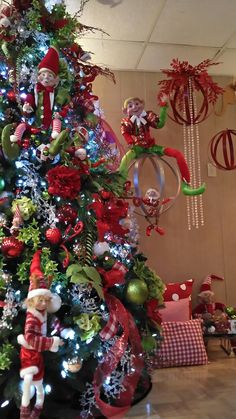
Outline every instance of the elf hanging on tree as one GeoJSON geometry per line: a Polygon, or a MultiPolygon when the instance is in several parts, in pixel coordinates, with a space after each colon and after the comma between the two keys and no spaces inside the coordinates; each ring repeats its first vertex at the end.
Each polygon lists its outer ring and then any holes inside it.
{"type": "Polygon", "coordinates": [[[150,132],[150,128],[160,129],[164,126],[167,114],[167,97],[163,96],[160,105],[160,117],[152,111],[145,111],[144,107],[145,105],[144,101],[137,97],[131,97],[125,100],[123,107],[123,111],[126,116],[121,122],[121,132],[129,146],[132,146],[131,150],[126,153],[121,162],[120,169],[121,173],[127,176],[128,166],[132,160],[141,156],[146,153],[155,154],[159,156],[167,156],[175,158],[181,174],[182,182],[182,190],[185,195],[197,195],[203,193],[205,189],[204,185],[198,188],[194,189],[189,185],[190,181],[190,175],[188,166],[182,153],[175,149],[154,144],[156,143],[150,132]]]}
{"type": "MultiPolygon", "coordinates": [[[[27,94],[23,105],[23,114],[27,119],[35,112],[37,127],[41,127],[45,130],[48,130],[52,123],[52,129],[51,138],[56,139],[61,131],[61,118],[66,116],[68,110],[68,106],[62,106],[68,104],[69,100],[68,92],[58,87],[59,83],[59,53],[55,47],[50,47],[47,53],[38,66],[38,80],[34,89],[34,95],[30,94],[27,94]],[[62,107],[61,111],[53,113],[54,106],[62,107]]],[[[27,123],[23,121],[16,129],[14,134],[10,136],[10,141],[14,143],[22,140],[23,135],[27,128],[27,123]]],[[[30,131],[30,126],[28,128],[30,131]]]]}
{"type": "Polygon", "coordinates": [[[23,386],[23,395],[22,395],[20,419],[37,419],[42,411],[44,402],[44,390],[43,386],[44,366],[42,352],[46,351],[57,352],[59,347],[63,345],[63,340],[56,336],[52,337],[46,337],[47,317],[48,312],[53,313],[59,310],[61,305],[61,300],[59,296],[51,293],[49,289],[51,280],[46,283],[46,279],[41,271],[40,260],[41,250],[38,250],[33,257],[30,269],[30,285],[28,294],[25,303],[27,310],[24,333],[24,335],[18,335],[18,342],[21,346],[21,350],[20,354],[21,364],[20,376],[24,379],[23,386]],[[31,413],[30,398],[32,384],[36,390],[36,403],[31,413]]]}

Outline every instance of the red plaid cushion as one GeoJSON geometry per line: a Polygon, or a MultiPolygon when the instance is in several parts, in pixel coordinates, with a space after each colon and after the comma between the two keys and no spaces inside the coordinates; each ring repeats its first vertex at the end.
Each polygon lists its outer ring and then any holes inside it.
{"type": "Polygon", "coordinates": [[[201,319],[195,319],[193,320],[189,320],[185,322],[163,322],[162,325],[163,342],[159,350],[157,351],[154,363],[154,368],[175,367],[179,366],[198,365],[207,364],[208,360],[203,338],[201,324],[201,319]]]}

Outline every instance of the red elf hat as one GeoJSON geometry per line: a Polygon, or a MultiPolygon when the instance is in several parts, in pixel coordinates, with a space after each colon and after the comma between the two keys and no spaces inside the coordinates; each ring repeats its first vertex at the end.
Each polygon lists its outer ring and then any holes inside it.
{"type": "Polygon", "coordinates": [[[27,299],[32,298],[38,296],[46,296],[51,298],[52,296],[51,292],[48,288],[42,271],[41,270],[41,250],[37,250],[34,255],[31,263],[30,270],[30,284],[27,299]],[[35,277],[37,281],[34,281],[35,277]]]}
{"type": "Polygon", "coordinates": [[[211,287],[212,280],[223,280],[223,278],[218,276],[214,274],[210,274],[212,275],[208,275],[204,280],[201,286],[199,295],[202,295],[200,294],[206,291],[210,291],[213,295],[213,290],[212,292],[211,287]]]}
{"type": "Polygon", "coordinates": [[[59,54],[56,48],[54,47],[50,47],[47,53],[38,66],[39,72],[39,73],[46,70],[50,70],[55,76],[57,76],[59,72],[59,54]]]}

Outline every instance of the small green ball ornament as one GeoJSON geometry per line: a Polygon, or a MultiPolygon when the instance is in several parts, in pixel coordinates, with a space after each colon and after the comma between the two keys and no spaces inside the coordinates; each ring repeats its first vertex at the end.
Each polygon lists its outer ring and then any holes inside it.
{"type": "Polygon", "coordinates": [[[127,301],[128,301],[135,304],[141,305],[147,300],[148,296],[148,289],[147,285],[143,280],[137,279],[132,279],[128,284],[126,291],[126,297],[127,301]]]}
{"type": "MultiPolygon", "coordinates": [[[[39,146],[41,143],[40,139],[36,138],[35,137],[34,142],[35,146],[39,146]]],[[[31,137],[32,137],[32,136],[31,135],[31,137]]]]}
{"type": "Polygon", "coordinates": [[[48,191],[43,191],[42,194],[43,199],[45,200],[49,200],[50,198],[50,193],[49,195],[48,191]]]}
{"type": "Polygon", "coordinates": [[[3,191],[5,187],[5,181],[0,175],[0,191],[3,191]]]}

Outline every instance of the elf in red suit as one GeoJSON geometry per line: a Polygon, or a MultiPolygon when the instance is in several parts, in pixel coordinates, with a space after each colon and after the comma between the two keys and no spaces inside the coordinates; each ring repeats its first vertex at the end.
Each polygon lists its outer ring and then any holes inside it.
{"type": "MultiPolygon", "coordinates": [[[[61,130],[61,119],[67,115],[69,99],[68,92],[58,86],[59,82],[59,54],[56,48],[50,47],[47,53],[38,66],[38,78],[34,90],[34,95],[30,94],[27,95],[23,106],[23,113],[26,117],[30,117],[35,112],[37,127],[38,127],[44,130],[48,130],[52,124],[52,128],[51,138],[56,139],[61,130]],[[60,107],[62,111],[53,113],[54,104],[60,107]]],[[[29,127],[26,122],[22,122],[17,127],[13,135],[10,136],[11,143],[18,142],[22,139],[24,133],[29,127]]]]}
{"type": "Polygon", "coordinates": [[[30,285],[28,295],[25,302],[27,310],[24,335],[18,335],[18,342],[21,346],[20,358],[21,360],[21,366],[20,375],[23,380],[23,391],[20,412],[20,419],[38,419],[43,408],[44,398],[43,378],[44,374],[44,366],[42,352],[48,350],[53,352],[57,352],[60,346],[63,345],[63,341],[58,337],[46,337],[47,317],[47,312],[55,312],[60,308],[61,300],[59,296],[50,292],[46,283],[46,280],[40,268],[40,260],[41,250],[38,250],[33,257],[30,269],[30,285]],[[30,406],[30,388],[33,384],[36,390],[36,402],[32,412],[30,406]]]}
{"type": "Polygon", "coordinates": [[[214,314],[218,311],[222,313],[224,312],[226,305],[220,302],[215,302],[213,301],[214,295],[213,291],[211,290],[211,286],[212,280],[223,280],[223,278],[216,276],[218,275],[211,274],[206,277],[203,282],[200,289],[200,293],[198,295],[200,303],[194,308],[193,312],[193,316],[198,318],[201,314],[201,317],[205,320],[210,320],[214,314]]]}
{"type": "Polygon", "coordinates": [[[154,144],[156,143],[150,132],[150,128],[158,129],[163,127],[165,123],[167,114],[167,98],[163,97],[160,106],[160,117],[151,111],[144,111],[144,101],[137,97],[130,97],[124,101],[123,111],[126,116],[121,122],[121,132],[127,142],[132,148],[123,158],[120,167],[120,172],[126,176],[129,163],[134,159],[145,153],[157,154],[159,156],[168,156],[173,157],[176,159],[182,178],[182,190],[185,195],[195,195],[203,193],[205,189],[204,185],[198,188],[194,189],[190,187],[190,175],[188,166],[182,153],[175,149],[154,144]]]}

